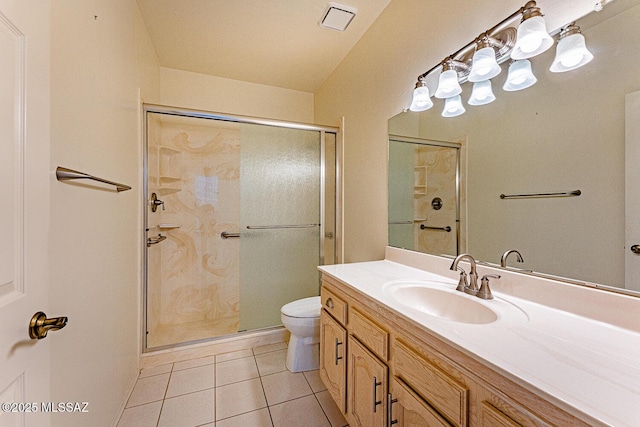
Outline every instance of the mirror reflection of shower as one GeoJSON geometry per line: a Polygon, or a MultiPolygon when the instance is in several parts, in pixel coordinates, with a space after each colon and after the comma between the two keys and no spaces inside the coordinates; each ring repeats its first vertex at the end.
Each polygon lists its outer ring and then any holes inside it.
{"type": "Polygon", "coordinates": [[[145,217],[146,240],[145,351],[232,336],[241,332],[281,327],[280,307],[293,300],[318,295],[319,289],[318,265],[334,263],[336,255],[336,159],[337,129],[275,122],[266,124],[249,119],[183,112],[146,105],[146,199],[149,205],[145,217]]]}
{"type": "Polygon", "coordinates": [[[441,255],[457,256],[460,252],[464,234],[460,224],[461,220],[460,197],[460,154],[461,144],[441,141],[423,140],[392,135],[389,139],[389,202],[388,206],[389,224],[389,245],[402,248],[441,255]]]}

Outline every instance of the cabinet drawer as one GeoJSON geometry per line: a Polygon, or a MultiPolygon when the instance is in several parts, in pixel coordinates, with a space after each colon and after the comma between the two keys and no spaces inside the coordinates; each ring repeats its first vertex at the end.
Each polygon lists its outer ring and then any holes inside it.
{"type": "Polygon", "coordinates": [[[332,292],[323,286],[321,290],[321,301],[323,308],[335,318],[339,322],[343,325],[346,325],[347,321],[347,303],[339,297],[338,297],[332,292]]]}
{"type": "Polygon", "coordinates": [[[368,318],[359,311],[352,307],[349,311],[349,329],[352,335],[358,338],[358,340],[384,361],[388,361],[389,347],[389,333],[384,329],[368,318]]]}
{"type": "Polygon", "coordinates": [[[483,401],[481,405],[481,413],[479,427],[522,427],[521,425],[513,420],[502,412],[486,401],[483,401]]]}
{"type": "Polygon", "coordinates": [[[395,341],[394,348],[394,360],[395,374],[401,378],[454,426],[466,426],[468,418],[468,388],[443,370],[426,359],[400,341],[395,341]]]}

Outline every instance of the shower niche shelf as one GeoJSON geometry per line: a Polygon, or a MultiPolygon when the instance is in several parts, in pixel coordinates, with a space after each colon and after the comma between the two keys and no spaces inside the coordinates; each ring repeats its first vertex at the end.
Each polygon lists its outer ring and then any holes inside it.
{"type": "Polygon", "coordinates": [[[427,166],[414,166],[414,195],[417,196],[425,195],[427,191],[427,166]]]}
{"type": "Polygon", "coordinates": [[[164,196],[172,194],[174,194],[181,191],[181,189],[180,188],[162,187],[157,190],[157,192],[158,194],[164,196]]]}
{"type": "Polygon", "coordinates": [[[176,184],[184,181],[180,176],[181,165],[182,161],[182,152],[176,149],[164,146],[160,146],[158,149],[159,165],[158,164],[159,174],[158,182],[159,186],[158,193],[164,196],[176,193],[181,191],[180,186],[176,184]]]}
{"type": "Polygon", "coordinates": [[[182,181],[182,178],[169,176],[160,176],[159,179],[160,185],[174,183],[182,181]]]}

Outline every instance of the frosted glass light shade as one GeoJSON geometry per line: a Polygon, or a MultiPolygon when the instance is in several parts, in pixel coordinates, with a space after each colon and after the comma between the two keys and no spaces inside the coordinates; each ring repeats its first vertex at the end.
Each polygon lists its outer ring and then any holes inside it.
{"type": "Polygon", "coordinates": [[[457,71],[450,69],[445,71],[440,74],[438,87],[436,91],[434,96],[441,99],[446,99],[458,95],[463,91],[459,83],[458,78],[457,71]]]}
{"type": "Polygon", "coordinates": [[[559,41],[556,50],[556,56],[550,68],[550,71],[555,72],[564,72],[576,69],[590,62],[593,58],[593,54],[586,49],[586,44],[584,36],[580,33],[576,33],[562,38],[559,41]]]}
{"type": "Polygon", "coordinates": [[[420,82],[414,90],[412,102],[409,108],[410,110],[415,112],[424,111],[432,107],[433,105],[428,88],[424,82],[420,82]]]}
{"type": "Polygon", "coordinates": [[[489,79],[484,81],[474,83],[471,96],[467,104],[474,106],[483,105],[493,102],[496,98],[492,91],[491,82],[489,79]]]}
{"type": "Polygon", "coordinates": [[[515,61],[509,66],[507,78],[503,86],[503,90],[508,91],[516,91],[525,89],[531,86],[537,82],[537,79],[532,72],[530,60],[526,60],[515,61]]]}
{"type": "Polygon", "coordinates": [[[501,72],[501,68],[497,62],[495,50],[491,47],[486,47],[476,51],[473,56],[473,61],[471,70],[468,79],[471,82],[477,82],[490,79],[496,76],[501,72]]]}
{"type": "Polygon", "coordinates": [[[452,97],[445,100],[445,105],[443,111],[441,115],[444,117],[454,117],[458,116],[462,114],[466,111],[462,103],[461,96],[457,95],[452,97]]]}
{"type": "Polygon", "coordinates": [[[549,49],[553,44],[553,39],[548,33],[543,16],[534,16],[523,21],[517,29],[517,37],[515,45],[511,53],[511,58],[516,60],[521,59],[527,59],[535,56],[549,49]]]}

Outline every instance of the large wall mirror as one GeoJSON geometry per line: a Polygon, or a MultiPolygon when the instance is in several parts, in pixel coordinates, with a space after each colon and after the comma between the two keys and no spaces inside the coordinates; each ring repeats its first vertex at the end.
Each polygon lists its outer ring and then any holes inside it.
{"type": "Polygon", "coordinates": [[[640,227],[640,211],[624,213],[640,199],[640,133],[636,128],[640,117],[640,5],[637,0],[616,0],[608,3],[602,11],[592,13],[578,21],[594,59],[582,68],[564,73],[551,73],[549,68],[555,53],[555,47],[530,61],[538,81],[533,87],[517,92],[502,91],[508,63],[502,64],[503,72],[492,80],[496,101],[484,106],[466,105],[472,86],[464,83],[462,96],[467,113],[453,118],[441,118],[442,102],[434,98],[434,107],[424,112],[404,112],[389,120],[389,245],[448,256],[467,251],[478,260],[498,265],[505,250],[516,249],[522,254],[524,263],[516,263],[516,257],[509,258],[508,267],[640,292],[640,256],[629,250],[633,244],[640,244],[640,235],[632,236],[630,230],[640,227]],[[568,193],[565,197],[500,198],[499,196],[568,193]],[[451,231],[439,229],[449,226],[451,231]]]}

